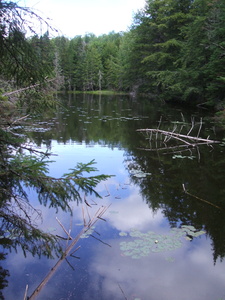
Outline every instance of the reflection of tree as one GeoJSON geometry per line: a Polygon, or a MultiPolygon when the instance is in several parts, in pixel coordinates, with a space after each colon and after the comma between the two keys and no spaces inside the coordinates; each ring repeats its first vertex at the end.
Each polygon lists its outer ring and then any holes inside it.
{"type": "MultiPolygon", "coordinates": [[[[8,286],[8,281],[6,279],[7,276],[9,276],[9,271],[2,268],[2,266],[0,266],[0,299],[2,299],[3,300],[4,298],[1,291],[2,290],[6,287],[8,286]]],[[[0,260],[4,260],[5,258],[5,254],[1,253],[0,254],[0,260]]],[[[0,239],[0,244],[2,244],[2,242],[0,239]]]]}
{"type": "Polygon", "coordinates": [[[156,152],[150,152],[134,150],[127,153],[128,161],[128,170],[132,169],[134,164],[144,173],[152,174],[142,178],[137,178],[131,175],[132,181],[139,185],[143,196],[146,201],[153,210],[161,208],[168,219],[172,227],[176,226],[180,226],[180,224],[191,225],[198,229],[204,228],[212,240],[213,244],[213,248],[214,262],[219,256],[222,260],[225,255],[225,217],[224,188],[223,183],[225,172],[221,167],[224,163],[224,156],[219,147],[210,152],[207,147],[201,147],[201,160],[199,163],[197,157],[189,159],[187,155],[186,157],[173,159],[173,154],[167,155],[160,155],[156,152]],[[213,204],[213,206],[201,201],[194,197],[185,193],[182,188],[183,183],[191,193],[213,204]]]}
{"type": "Polygon", "coordinates": [[[99,182],[110,176],[102,175],[89,176],[90,173],[98,171],[93,165],[95,160],[85,164],[80,163],[76,166],[71,168],[67,174],[63,174],[59,179],[48,175],[49,153],[44,153],[27,144],[26,136],[21,126],[21,122],[25,122],[25,118],[8,118],[6,124],[6,117],[2,113],[0,133],[0,215],[0,235],[1,247],[9,251],[13,249],[22,248],[24,255],[29,252],[33,255],[52,257],[54,254],[61,255],[61,246],[56,236],[38,228],[38,221],[41,217],[41,212],[33,207],[29,192],[30,190],[36,192],[40,204],[51,207],[65,211],[71,212],[70,201],[81,201],[81,192],[94,195],[100,197],[95,188],[99,182]],[[13,125],[17,123],[19,129],[13,125]]]}
{"type": "MultiPolygon", "coordinates": [[[[52,128],[47,134],[38,132],[32,134],[32,138],[40,144],[44,142],[48,143],[51,138],[65,143],[70,140],[77,142],[95,143],[127,149],[125,162],[128,170],[135,167],[140,168],[141,172],[153,174],[142,178],[138,178],[131,175],[132,181],[140,186],[143,197],[153,210],[161,208],[172,226],[179,226],[180,222],[191,225],[198,229],[204,227],[213,241],[214,253],[214,258],[223,257],[225,252],[223,240],[225,235],[220,233],[219,227],[223,233],[224,224],[223,217],[216,218],[224,213],[209,206],[184,193],[182,183],[193,194],[214,203],[220,207],[224,207],[224,196],[225,190],[224,183],[224,156],[217,144],[213,149],[204,145],[195,150],[175,154],[167,153],[143,151],[139,148],[146,148],[146,140],[136,130],[142,128],[154,127],[163,115],[160,128],[164,130],[173,129],[175,124],[170,121],[180,120],[181,116],[180,111],[166,106],[160,107],[159,103],[155,104],[147,99],[131,99],[125,96],[107,97],[101,97],[90,95],[72,95],[69,100],[66,96],[62,105],[70,107],[71,112],[64,111],[58,114],[56,129],[52,128]],[[217,223],[217,228],[213,226],[217,223]]],[[[205,119],[202,126],[203,138],[207,138],[208,134],[204,129],[207,125],[205,119]]],[[[183,112],[184,118],[190,122],[191,111],[183,112]]],[[[216,137],[215,140],[222,140],[222,137],[216,137]]],[[[198,134],[198,129],[194,131],[194,134],[198,134]]]]}
{"type": "MultiPolygon", "coordinates": [[[[126,147],[141,137],[136,133],[136,129],[140,128],[144,121],[148,119],[148,111],[152,109],[153,104],[145,99],[141,100],[143,103],[138,102],[134,99],[124,96],[108,96],[110,97],[91,95],[87,94],[83,95],[78,95],[74,94],[68,102],[68,97],[62,98],[62,104],[65,108],[70,107],[70,112],[68,113],[67,109],[58,113],[57,118],[57,122],[51,127],[52,121],[51,116],[42,120],[46,121],[49,120],[49,130],[46,132],[33,132],[31,135],[39,145],[44,142],[45,144],[49,139],[53,139],[65,143],[71,140],[78,142],[84,142],[88,144],[94,143],[110,145],[112,147],[126,147]]],[[[38,125],[36,127],[42,127],[42,124],[38,125]]],[[[158,115],[157,110],[154,114],[158,115]]],[[[154,117],[153,113],[150,114],[154,117]]]]}

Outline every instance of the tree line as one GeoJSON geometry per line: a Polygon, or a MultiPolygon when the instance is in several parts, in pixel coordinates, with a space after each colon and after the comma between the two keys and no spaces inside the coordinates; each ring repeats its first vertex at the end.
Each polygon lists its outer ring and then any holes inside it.
{"type": "Polygon", "coordinates": [[[87,91],[107,89],[136,93],[137,92],[159,96],[166,101],[172,100],[191,103],[206,104],[221,107],[224,99],[225,85],[225,4],[223,0],[146,0],[145,7],[136,13],[129,31],[117,33],[113,32],[98,37],[91,33],[84,36],[75,36],[72,40],[60,35],[51,39],[48,31],[42,36],[35,35],[29,38],[25,38],[25,34],[20,25],[11,30],[6,25],[1,26],[2,37],[0,41],[1,45],[1,78],[13,78],[17,84],[27,84],[28,79],[34,83],[49,76],[57,76],[61,78],[61,88],[74,91],[87,91]]]}
{"type": "MultiPolygon", "coordinates": [[[[57,179],[49,175],[49,152],[35,148],[32,139],[23,127],[32,125],[32,121],[29,121],[28,116],[36,115],[47,108],[57,108],[51,104],[52,98],[45,93],[49,78],[56,76],[56,58],[55,51],[51,51],[52,43],[47,33],[40,37],[35,34],[31,38],[26,38],[26,29],[30,27],[30,18],[34,17],[43,23],[48,24],[28,8],[20,7],[17,3],[0,0],[0,117],[0,260],[6,259],[7,252],[21,248],[26,256],[27,251],[34,255],[51,257],[55,255],[62,256],[62,246],[57,236],[40,229],[37,220],[41,220],[41,211],[35,208],[30,200],[30,190],[35,192],[40,203],[44,206],[53,207],[56,211],[60,209],[72,213],[70,201],[79,203],[83,201],[81,194],[93,194],[96,198],[101,197],[96,190],[97,184],[111,176],[100,174],[96,174],[95,161],[93,160],[85,164],[79,163],[57,179]],[[19,102],[10,101],[4,96],[5,92],[17,88],[32,86],[36,88],[30,91],[23,89],[28,95],[23,94],[19,102]]],[[[0,266],[0,298],[3,299],[1,289],[8,284],[4,278],[10,274],[0,266]]]]}
{"type": "MultiPolygon", "coordinates": [[[[28,8],[19,6],[17,2],[0,0],[0,170],[0,219],[1,223],[0,234],[0,246],[6,249],[21,247],[26,254],[27,250],[33,254],[51,256],[54,248],[57,254],[62,253],[57,237],[40,230],[33,222],[28,212],[39,214],[31,204],[25,186],[35,190],[41,203],[59,209],[70,210],[69,200],[82,201],[79,192],[99,194],[94,190],[99,182],[110,176],[100,175],[83,177],[83,173],[90,173],[97,171],[92,165],[93,161],[87,164],[79,164],[59,178],[52,178],[48,173],[48,153],[43,153],[25,145],[27,134],[22,131],[22,126],[26,121],[27,105],[30,113],[35,113],[42,107],[51,105],[51,99],[41,90],[50,79],[58,78],[58,89],[73,91],[90,91],[108,89],[136,94],[141,93],[153,95],[168,101],[172,100],[217,106],[221,106],[225,96],[225,4],[223,0],[146,0],[146,6],[136,14],[129,31],[117,33],[113,32],[98,37],[93,34],[88,34],[70,39],[63,36],[51,37],[52,28],[48,23],[28,8]],[[7,91],[32,85],[39,86],[35,91],[29,91],[27,99],[24,95],[20,103],[23,108],[19,110],[3,96],[7,91]],[[40,36],[33,32],[31,18],[37,19],[50,29],[40,36]],[[33,36],[27,37],[27,29],[33,36]]],[[[0,253],[0,260],[6,257],[0,253]]]]}

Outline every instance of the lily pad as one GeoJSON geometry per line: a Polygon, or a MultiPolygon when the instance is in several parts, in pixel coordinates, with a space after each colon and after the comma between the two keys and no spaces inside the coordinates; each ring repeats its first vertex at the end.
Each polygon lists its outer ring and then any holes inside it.
{"type": "Polygon", "coordinates": [[[84,234],[81,235],[81,238],[89,238],[90,235],[93,234],[95,226],[92,226],[91,228],[87,230],[84,234]]]}
{"type": "Polygon", "coordinates": [[[120,232],[119,235],[122,236],[127,236],[127,233],[125,232],[120,232]]]}
{"type": "MultiPolygon", "coordinates": [[[[192,240],[195,236],[195,238],[206,233],[202,230],[200,231],[196,230],[194,226],[184,225],[179,228],[172,228],[168,234],[158,234],[150,231],[146,233],[141,232],[135,229],[131,230],[129,237],[136,238],[131,241],[124,241],[120,243],[120,249],[123,253],[123,255],[128,256],[134,259],[138,259],[142,257],[148,256],[152,252],[156,253],[175,250],[182,247],[183,243],[182,244],[182,239],[187,238],[185,239],[192,240]]],[[[127,233],[120,232],[120,236],[126,236],[127,233]]]]}
{"type": "Polygon", "coordinates": [[[132,175],[137,178],[144,178],[148,176],[149,176],[153,175],[151,173],[143,172],[142,170],[136,169],[131,169],[130,171],[131,175],[132,175]]]}

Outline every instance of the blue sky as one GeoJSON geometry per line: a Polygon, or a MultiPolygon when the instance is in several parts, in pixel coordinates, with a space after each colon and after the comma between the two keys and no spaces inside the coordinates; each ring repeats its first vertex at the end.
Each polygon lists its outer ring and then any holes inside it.
{"type": "Polygon", "coordinates": [[[83,35],[86,33],[91,32],[97,35],[106,34],[114,30],[115,32],[126,31],[132,23],[133,14],[139,9],[143,8],[146,0],[20,0],[18,5],[32,7],[34,10],[51,19],[51,24],[59,30],[59,35],[64,35],[71,38],[77,35],[83,35]]]}

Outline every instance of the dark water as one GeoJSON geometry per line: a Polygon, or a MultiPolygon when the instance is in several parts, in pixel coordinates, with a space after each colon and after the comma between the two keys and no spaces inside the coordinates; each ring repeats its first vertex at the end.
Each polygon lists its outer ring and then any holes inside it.
{"type": "MultiPolygon", "coordinates": [[[[192,111],[155,102],[143,98],[133,99],[123,96],[114,97],[83,95],[62,96],[63,107],[53,116],[40,116],[35,120],[36,128],[30,129],[29,136],[43,149],[47,148],[57,155],[52,158],[55,162],[50,165],[50,174],[58,177],[80,162],[86,163],[95,159],[99,173],[116,175],[98,186],[97,190],[102,195],[102,199],[95,199],[93,195],[86,198],[90,206],[85,213],[92,215],[103,206],[111,205],[103,216],[104,220],[98,220],[92,234],[102,241],[90,236],[79,240],[76,246],[81,246],[76,253],[79,258],[70,257],[60,266],[36,299],[73,299],[82,300],[86,299],[101,300],[125,299],[158,300],[214,300],[225,299],[225,266],[224,262],[225,250],[225,149],[223,144],[206,145],[186,148],[173,148],[178,145],[170,141],[165,150],[164,137],[151,138],[151,142],[142,134],[136,130],[142,128],[157,128],[187,134],[194,123],[195,125],[190,135],[197,135],[200,127],[199,137],[220,140],[224,139],[224,133],[209,117],[204,111],[192,111]],[[189,194],[183,192],[184,185],[189,194]]],[[[57,261],[36,258],[29,255],[25,259],[21,251],[17,253],[9,253],[3,267],[9,270],[8,287],[2,291],[6,299],[22,299],[27,285],[29,296],[57,261]]],[[[56,216],[66,228],[72,228],[71,235],[75,237],[82,227],[83,221],[82,204],[71,203],[74,212],[72,217],[64,212],[56,212],[52,209],[43,208],[36,200],[36,195],[31,194],[32,203],[35,207],[42,210],[43,222],[39,221],[39,226],[50,232],[62,235],[64,234],[56,219],[56,216]]]]}

